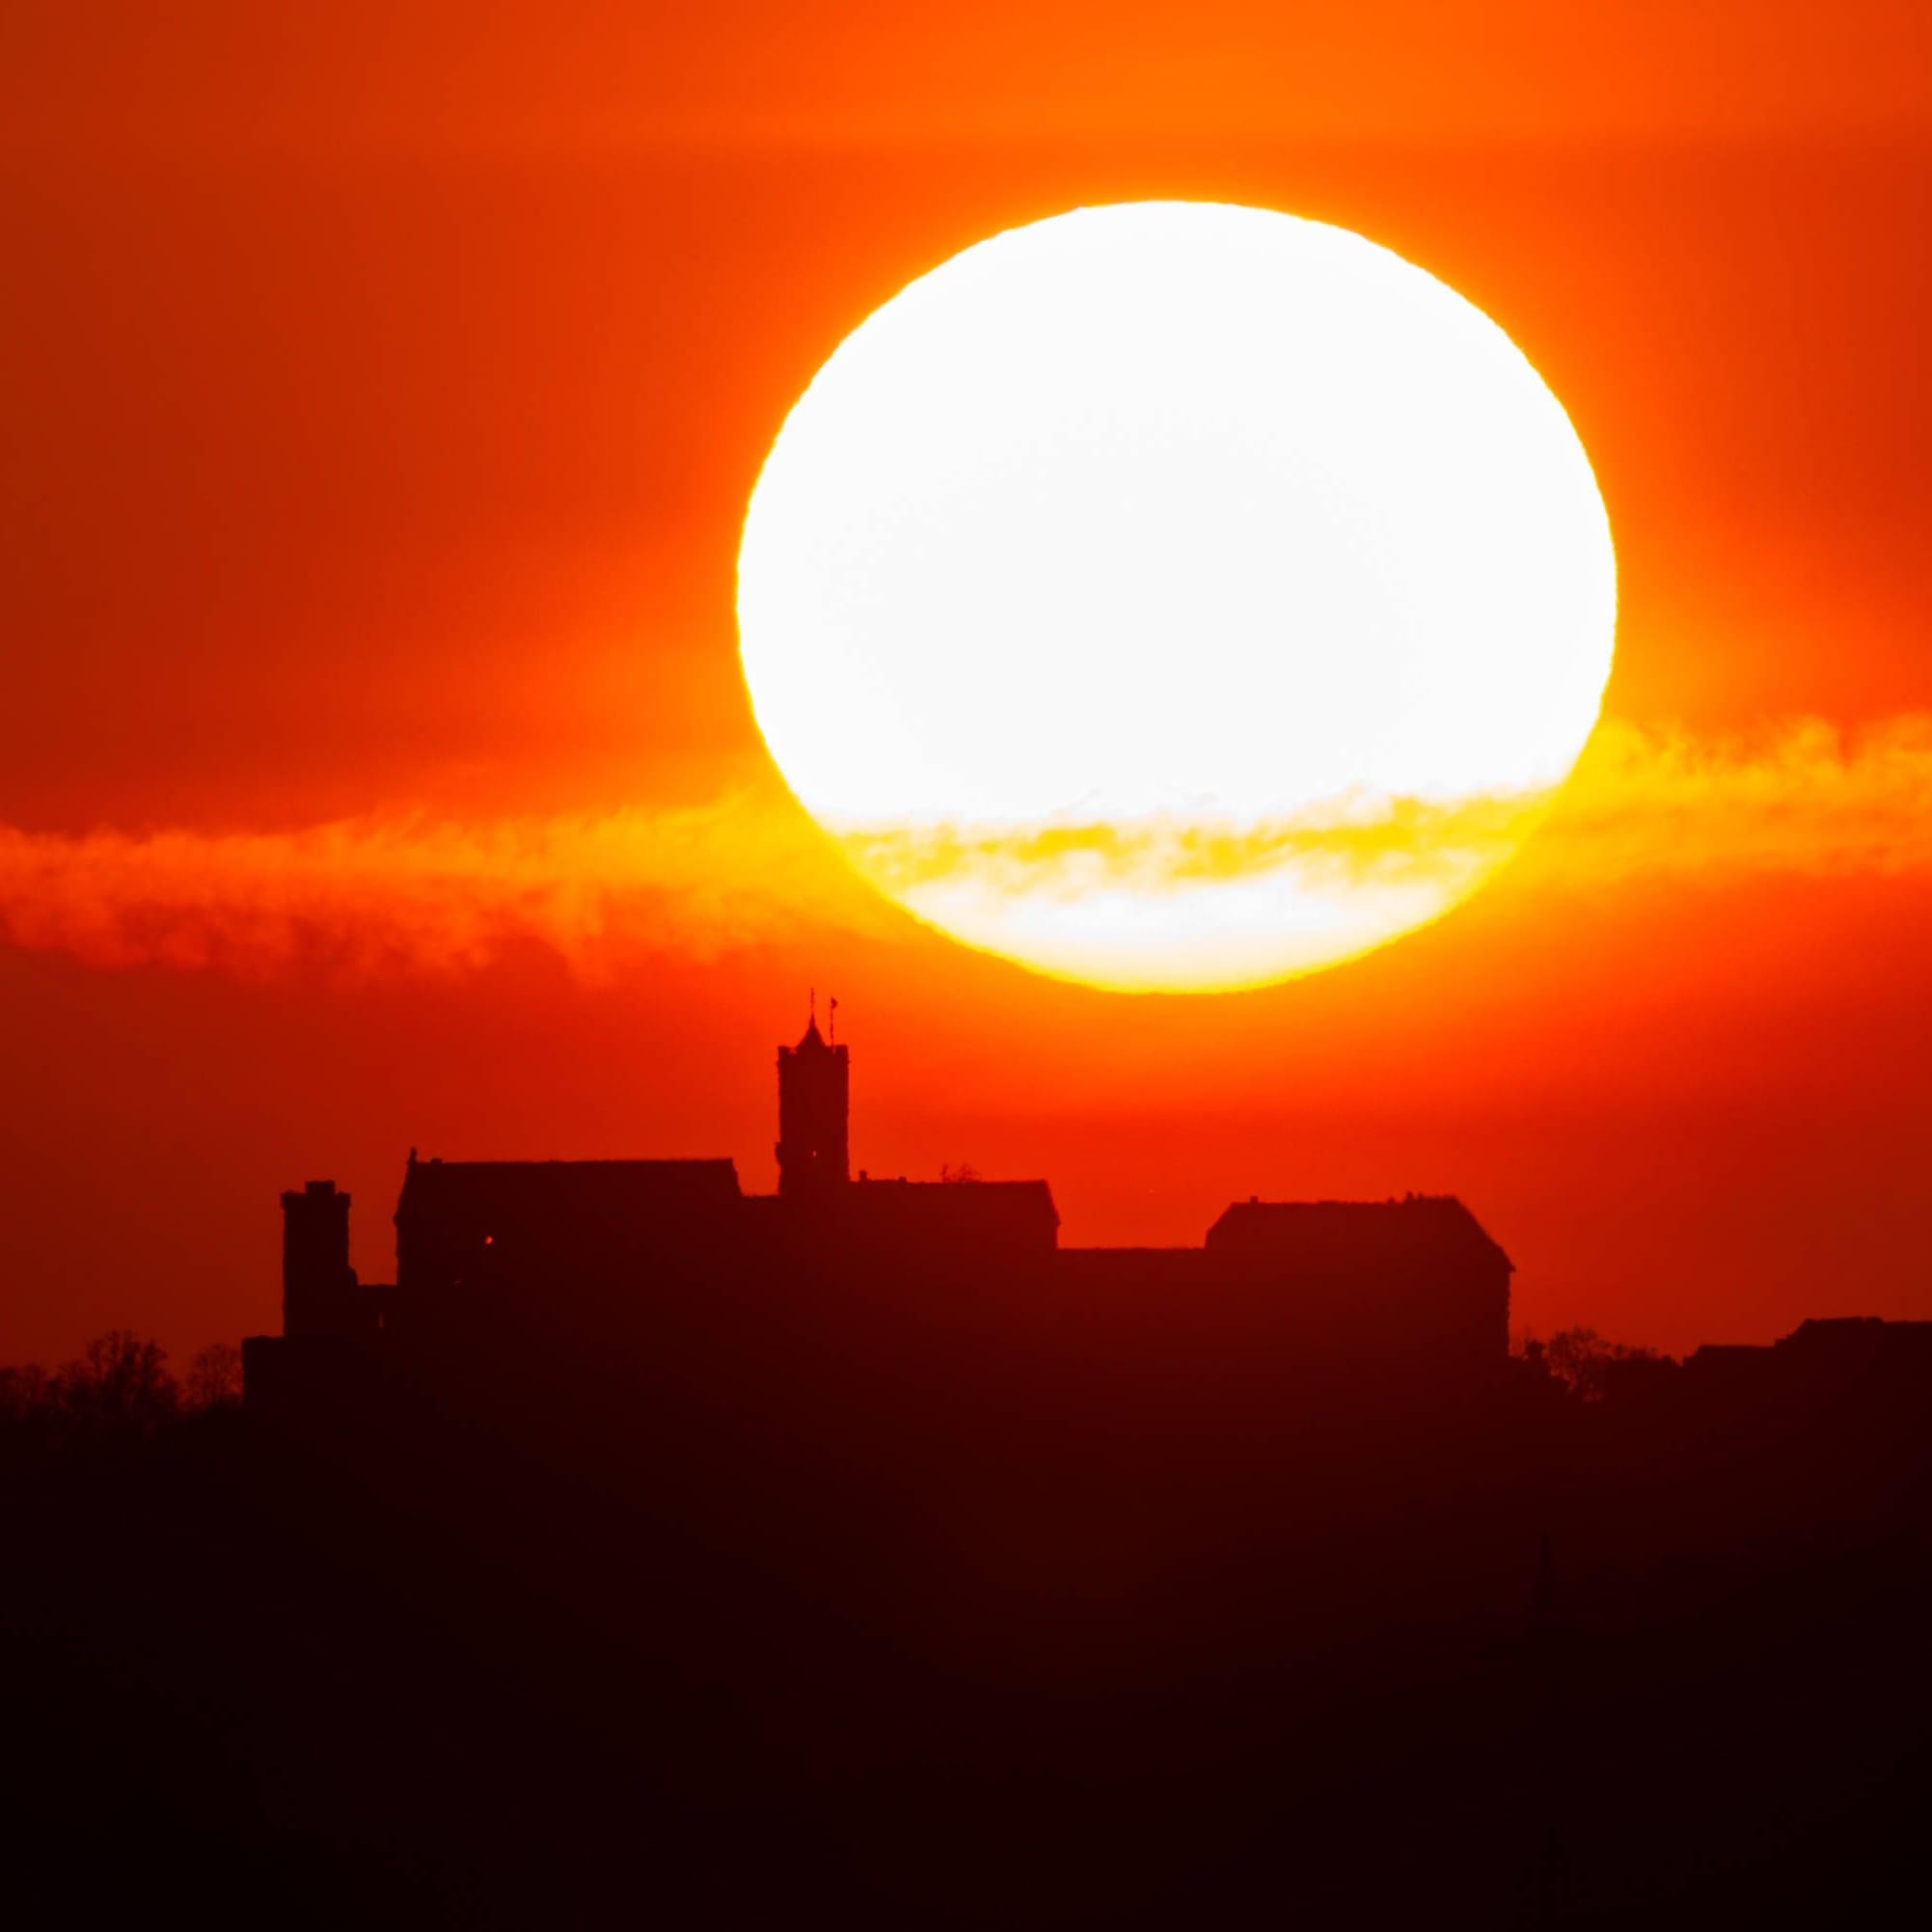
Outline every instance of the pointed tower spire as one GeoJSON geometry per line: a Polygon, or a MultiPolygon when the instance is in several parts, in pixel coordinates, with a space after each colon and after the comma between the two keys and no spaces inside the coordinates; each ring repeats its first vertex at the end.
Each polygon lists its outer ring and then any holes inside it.
{"type": "Polygon", "coordinates": [[[814,988],[807,1029],[796,1048],[778,1048],[779,1135],[775,1149],[779,1168],[779,1193],[785,1197],[810,1196],[842,1186],[849,1181],[849,1049],[829,1044],[817,1028],[814,988]]]}

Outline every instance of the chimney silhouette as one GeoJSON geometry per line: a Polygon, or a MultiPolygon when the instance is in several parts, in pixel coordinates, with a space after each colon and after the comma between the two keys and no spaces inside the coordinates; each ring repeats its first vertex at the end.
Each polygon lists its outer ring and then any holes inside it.
{"type": "Polygon", "coordinates": [[[796,1048],[778,1048],[779,1135],[776,1146],[780,1196],[805,1199],[848,1184],[849,1063],[847,1047],[829,1045],[816,1026],[815,1000],[807,1030],[796,1048]]]}

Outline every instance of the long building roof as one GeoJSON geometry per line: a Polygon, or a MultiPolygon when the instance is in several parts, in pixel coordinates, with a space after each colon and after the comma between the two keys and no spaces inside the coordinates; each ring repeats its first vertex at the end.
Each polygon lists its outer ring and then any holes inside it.
{"type": "Polygon", "coordinates": [[[1378,1202],[1265,1202],[1255,1199],[1229,1207],[1207,1233],[1207,1250],[1227,1257],[1280,1264],[1314,1273],[1337,1273],[1449,1258],[1514,1269],[1508,1256],[1456,1196],[1414,1195],[1378,1202]]]}
{"type": "Polygon", "coordinates": [[[608,1216],[728,1209],[744,1198],[733,1162],[730,1158],[632,1160],[452,1161],[411,1159],[396,1211],[397,1220],[421,1212],[464,1218],[474,1215],[546,1213],[608,1216]]]}

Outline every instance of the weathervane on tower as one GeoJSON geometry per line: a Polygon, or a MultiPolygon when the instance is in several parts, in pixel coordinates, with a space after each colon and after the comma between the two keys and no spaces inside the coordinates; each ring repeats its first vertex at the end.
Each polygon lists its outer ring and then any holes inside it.
{"type": "MultiPolygon", "coordinates": [[[[816,988],[808,994],[808,1028],[797,1047],[778,1048],[779,1136],[776,1149],[779,1169],[779,1192],[787,1196],[812,1195],[844,1185],[848,1180],[849,1063],[847,1050],[821,1035],[816,1023],[816,988]]],[[[836,998],[830,1000],[829,1024],[835,1031],[836,998]]]]}

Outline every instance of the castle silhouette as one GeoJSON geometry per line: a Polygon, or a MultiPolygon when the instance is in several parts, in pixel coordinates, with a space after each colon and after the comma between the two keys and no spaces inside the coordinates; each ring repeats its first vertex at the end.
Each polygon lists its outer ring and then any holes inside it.
{"type": "Polygon", "coordinates": [[[452,1162],[410,1154],[397,1206],[395,1283],[361,1284],[349,1262],[349,1196],[326,1179],[284,1194],[283,1333],[244,1342],[247,1399],[256,1409],[323,1401],[372,1366],[434,1375],[439,1356],[540,1324],[589,1335],[636,1318],[642,1303],[722,1287],[824,1287],[929,1307],[1019,1297],[1062,1314],[1092,1312],[1101,1347],[1109,1317],[1129,1309],[1217,1333],[1229,1346],[1298,1362],[1401,1358],[1438,1380],[1490,1377],[1508,1361],[1510,1260],[1457,1198],[1413,1194],[1378,1201],[1236,1202],[1217,1218],[1198,1247],[1060,1247],[1058,1213],[1047,1181],[879,1179],[849,1167],[850,1052],[822,1034],[814,1016],[797,1046],[778,1048],[778,1188],[773,1196],[745,1193],[732,1158],[452,1162]]]}
{"type": "Polygon", "coordinates": [[[778,1055],[778,1189],[746,1194],[731,1160],[407,1162],[392,1285],[362,1285],[349,1266],[349,1196],[322,1180],[285,1195],[285,1332],[246,1344],[246,1414],[176,1408],[138,1427],[64,1375],[0,1381],[0,1447],[24,1586],[5,1602],[31,1658],[19,1815],[54,1923],[88,1858],[142,1911],[155,1871],[240,1851],[241,1896],[306,1900],[316,1924],[598,1925],[642,1899],[674,1922],[760,1926],[804,1910],[862,1927],[1156,1928],[1297,1912],[1317,1924],[1879,1924],[1915,1881],[1927,1787],[1924,1622],[1932,1595],[1932,1323],[1833,1318],[1762,1347],[1706,1347],[1688,1360],[1507,1348],[1510,1263],[1458,1201],[1237,1202],[1185,1249],[1065,1248],[1046,1182],[876,1180],[849,1167],[850,1054],[814,1025],[778,1055]]]}

